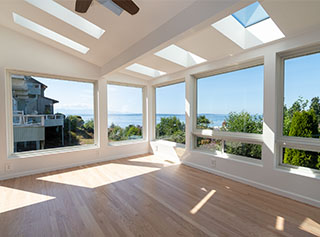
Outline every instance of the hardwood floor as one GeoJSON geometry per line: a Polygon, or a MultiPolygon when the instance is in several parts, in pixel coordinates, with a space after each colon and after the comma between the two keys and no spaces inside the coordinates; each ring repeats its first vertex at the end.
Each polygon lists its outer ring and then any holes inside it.
{"type": "Polygon", "coordinates": [[[288,199],[224,178],[182,165],[176,165],[163,161],[159,157],[147,155],[64,170],[8,180],[0,182],[0,236],[78,236],[169,236],[311,236],[320,236],[320,209],[288,199]]]}

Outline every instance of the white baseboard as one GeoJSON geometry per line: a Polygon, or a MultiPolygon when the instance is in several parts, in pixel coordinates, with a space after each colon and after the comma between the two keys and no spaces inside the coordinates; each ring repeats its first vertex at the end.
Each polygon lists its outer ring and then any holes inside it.
{"type": "Polygon", "coordinates": [[[182,161],[182,164],[198,169],[214,174],[240,182],[260,189],[267,191],[298,201],[308,204],[313,206],[320,207],[320,201],[294,193],[283,190],[267,185],[257,182],[233,175],[220,171],[209,168],[201,165],[195,164],[191,162],[186,161],[182,161]]]}
{"type": "Polygon", "coordinates": [[[146,154],[146,152],[139,152],[135,153],[131,153],[126,155],[116,155],[97,159],[88,161],[79,162],[61,166],[52,167],[48,168],[44,168],[14,173],[7,174],[0,176],[0,181],[15,178],[26,176],[54,171],[77,167],[79,166],[92,164],[102,162],[110,161],[119,159],[132,157],[134,156],[146,154]]]}

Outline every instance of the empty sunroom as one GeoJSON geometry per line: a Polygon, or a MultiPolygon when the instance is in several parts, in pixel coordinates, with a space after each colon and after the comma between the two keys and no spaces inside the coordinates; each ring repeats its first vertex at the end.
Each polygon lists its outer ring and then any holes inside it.
{"type": "Polygon", "coordinates": [[[0,236],[320,236],[320,2],[315,0],[299,1],[203,0],[157,0],[17,0],[0,2],[0,236]]]}

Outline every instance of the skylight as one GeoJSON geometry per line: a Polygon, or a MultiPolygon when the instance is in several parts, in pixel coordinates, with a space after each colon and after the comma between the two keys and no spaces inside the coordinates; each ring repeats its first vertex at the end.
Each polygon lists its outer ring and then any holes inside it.
{"type": "Polygon", "coordinates": [[[25,1],[34,6],[52,15],[65,22],[86,33],[97,39],[99,39],[104,33],[106,31],[99,27],[80,16],[52,0],[25,0],[25,1]]]}
{"type": "Polygon", "coordinates": [[[74,41],[59,34],[40,25],[17,14],[13,12],[13,19],[15,23],[19,25],[37,33],[41,35],[57,42],[73,49],[84,54],[88,52],[89,48],[86,47],[74,41]]]}
{"type": "Polygon", "coordinates": [[[207,61],[207,60],[198,56],[179,47],[173,44],[155,53],[155,55],[180,65],[184,67],[188,67],[205,62],[207,61]]]}
{"type": "Polygon", "coordinates": [[[160,76],[165,75],[166,73],[149,67],[136,63],[135,63],[125,68],[128,70],[138,73],[146,75],[154,78],[160,76]]]}
{"type": "Polygon", "coordinates": [[[242,48],[245,49],[260,45],[266,43],[285,37],[285,36],[270,17],[259,3],[259,1],[240,10],[233,14],[228,16],[213,24],[211,26],[220,32],[242,48]]]}
{"type": "Polygon", "coordinates": [[[235,18],[235,19],[239,21],[244,27],[248,27],[264,20],[269,18],[269,16],[267,13],[259,3],[260,2],[256,2],[238,11],[231,15],[235,18]]]}

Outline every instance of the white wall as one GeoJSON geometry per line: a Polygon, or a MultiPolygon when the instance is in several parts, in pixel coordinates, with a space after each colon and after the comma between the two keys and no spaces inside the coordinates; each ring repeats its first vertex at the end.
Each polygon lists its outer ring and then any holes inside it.
{"type": "MultiPolygon", "coordinates": [[[[100,79],[101,71],[99,67],[88,63],[70,55],[3,27],[0,27],[0,115],[0,180],[7,178],[50,170],[52,170],[105,160],[115,159],[133,155],[142,154],[149,152],[149,146],[148,141],[120,146],[109,146],[107,139],[107,100],[106,79],[100,79]],[[31,156],[24,158],[8,158],[7,144],[8,138],[6,126],[6,82],[6,69],[54,75],[65,77],[76,78],[95,81],[96,85],[96,93],[98,110],[96,115],[98,128],[96,131],[98,135],[98,142],[97,146],[87,150],[62,151],[59,153],[40,153],[35,156],[31,156]],[[6,163],[11,165],[11,171],[5,171],[6,163]]],[[[129,81],[131,77],[125,77],[129,81]]],[[[138,81],[132,80],[133,83],[138,81]]]]}
{"type": "MultiPolygon", "coordinates": [[[[279,78],[276,65],[277,63],[277,54],[284,51],[293,50],[308,46],[317,45],[319,48],[320,31],[314,31],[289,39],[283,40],[260,47],[249,50],[234,56],[225,58],[221,60],[210,62],[181,71],[170,75],[166,75],[153,81],[152,84],[155,86],[171,82],[180,78],[185,77],[186,85],[186,114],[186,150],[181,163],[223,176],[245,183],[316,206],[320,206],[320,179],[311,175],[296,172],[296,173],[291,172],[276,165],[277,148],[276,144],[277,134],[277,96],[278,82],[279,78]],[[253,163],[234,159],[217,157],[212,154],[199,151],[192,149],[192,140],[193,122],[194,118],[192,114],[196,113],[195,107],[196,101],[195,80],[192,75],[238,65],[240,63],[245,63],[256,58],[263,58],[265,71],[264,94],[264,125],[262,155],[262,163],[253,163]],[[211,159],[215,159],[216,163],[216,168],[212,167],[211,163],[211,159]]],[[[170,145],[164,149],[164,143],[154,141],[151,146],[156,147],[158,153],[170,155],[173,150],[170,145]]]]}

